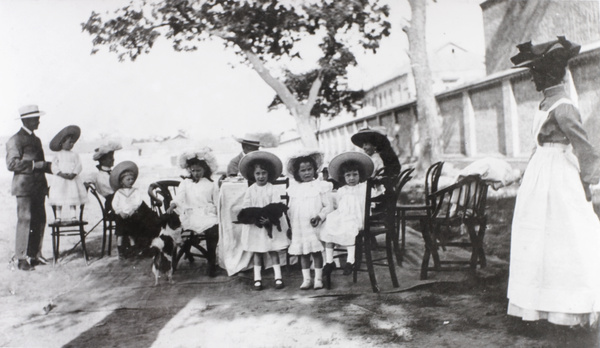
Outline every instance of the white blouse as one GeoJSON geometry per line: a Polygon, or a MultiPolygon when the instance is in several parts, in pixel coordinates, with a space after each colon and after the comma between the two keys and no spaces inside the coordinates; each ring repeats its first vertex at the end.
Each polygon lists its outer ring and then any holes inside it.
{"type": "Polygon", "coordinates": [[[117,214],[121,215],[126,214],[127,216],[131,215],[140,207],[143,202],[143,196],[141,191],[136,188],[121,188],[115,192],[112,204],[113,209],[117,214]]]}

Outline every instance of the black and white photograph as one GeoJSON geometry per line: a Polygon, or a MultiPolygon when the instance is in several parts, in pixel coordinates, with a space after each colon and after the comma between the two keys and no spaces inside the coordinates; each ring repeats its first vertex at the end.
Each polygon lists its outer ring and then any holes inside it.
{"type": "Polygon", "coordinates": [[[0,0],[0,154],[6,161],[0,172],[0,280],[0,347],[282,347],[507,347],[600,348],[600,0],[0,0]]]}

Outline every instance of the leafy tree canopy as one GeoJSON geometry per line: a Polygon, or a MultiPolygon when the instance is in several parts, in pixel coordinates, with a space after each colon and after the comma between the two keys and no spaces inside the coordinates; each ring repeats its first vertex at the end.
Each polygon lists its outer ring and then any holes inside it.
{"type": "MultiPolygon", "coordinates": [[[[102,16],[93,11],[86,23],[82,23],[83,30],[93,36],[93,46],[108,46],[109,51],[116,53],[121,61],[128,59],[134,61],[141,55],[149,53],[161,35],[171,41],[176,51],[193,51],[198,49],[198,43],[211,38],[221,38],[226,47],[231,48],[247,63],[254,55],[263,64],[284,59],[302,59],[299,44],[302,40],[311,37],[321,51],[320,58],[312,70],[300,73],[293,73],[287,68],[279,79],[288,91],[281,92],[276,85],[261,75],[278,93],[269,108],[273,108],[283,103],[290,108],[290,93],[297,102],[310,102],[310,116],[334,116],[342,110],[355,111],[363,95],[362,91],[349,91],[345,82],[348,66],[357,64],[352,49],[357,47],[376,52],[381,38],[389,34],[390,24],[385,19],[389,13],[387,6],[380,6],[377,0],[204,0],[194,1],[164,0],[154,2],[146,1],[133,1],[127,6],[118,9],[111,15],[102,16]],[[316,98],[309,99],[315,81],[319,82],[319,91],[316,98]]],[[[263,67],[252,63],[255,70],[263,67]]]]}

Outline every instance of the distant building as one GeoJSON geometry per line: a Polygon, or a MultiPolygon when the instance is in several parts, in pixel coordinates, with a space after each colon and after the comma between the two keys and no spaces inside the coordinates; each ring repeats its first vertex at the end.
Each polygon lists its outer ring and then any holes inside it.
{"type": "MultiPolygon", "coordinates": [[[[439,93],[485,76],[485,66],[483,57],[468,51],[452,42],[449,42],[439,47],[429,54],[429,60],[434,86],[434,92],[439,93]]],[[[416,99],[416,92],[412,71],[407,67],[405,72],[391,78],[367,90],[363,102],[363,108],[360,112],[364,115],[390,108],[416,99]]]]}
{"type": "Polygon", "coordinates": [[[525,1],[505,0],[487,0],[480,3],[483,16],[484,30],[486,51],[485,55],[486,69],[488,75],[511,68],[510,57],[517,53],[516,44],[532,40],[534,44],[551,40],[559,36],[565,35],[570,41],[583,45],[595,42],[600,40],[600,1],[562,0],[529,0],[525,1]]]}

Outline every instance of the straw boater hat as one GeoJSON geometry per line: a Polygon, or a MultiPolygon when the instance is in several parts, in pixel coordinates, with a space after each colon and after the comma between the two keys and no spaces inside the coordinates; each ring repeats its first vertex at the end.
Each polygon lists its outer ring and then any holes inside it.
{"type": "Polygon", "coordinates": [[[179,164],[181,168],[186,169],[188,168],[187,161],[196,158],[199,160],[204,161],[209,167],[213,174],[217,171],[218,167],[216,158],[213,154],[211,148],[206,147],[196,151],[187,151],[180,155],[179,160],[179,164]]]}
{"type": "Polygon", "coordinates": [[[293,155],[289,157],[286,168],[288,176],[293,177],[294,175],[293,170],[294,164],[299,158],[306,157],[312,157],[316,164],[318,168],[315,168],[315,172],[319,171],[323,163],[324,154],[320,151],[315,149],[304,149],[299,151],[293,155]]]}
{"type": "Polygon", "coordinates": [[[359,130],[358,132],[351,136],[351,142],[357,146],[362,147],[365,142],[372,143],[370,144],[374,145],[379,148],[386,146],[390,146],[390,143],[387,137],[386,133],[386,129],[383,127],[373,127],[371,128],[367,127],[359,130]]]}
{"type": "Polygon", "coordinates": [[[93,159],[93,160],[97,161],[105,155],[112,152],[122,149],[122,147],[120,143],[114,142],[109,142],[102,145],[94,150],[93,159]]]}
{"type": "Polygon", "coordinates": [[[549,41],[538,45],[532,45],[531,41],[517,45],[519,52],[518,54],[510,58],[515,68],[525,67],[530,68],[535,67],[536,70],[558,65],[566,66],[569,59],[579,54],[581,46],[569,41],[563,36],[558,36],[556,40],[549,41]]]}
{"type": "Polygon", "coordinates": [[[18,119],[24,119],[38,117],[44,116],[45,112],[39,110],[37,105],[27,105],[20,108],[19,109],[20,118],[18,119]]]}
{"type": "Polygon", "coordinates": [[[344,181],[344,174],[341,170],[342,165],[347,162],[352,161],[357,163],[363,168],[364,172],[366,178],[370,177],[373,173],[374,168],[374,164],[371,158],[367,155],[363,153],[359,152],[351,151],[353,152],[345,152],[338,155],[333,158],[329,163],[328,168],[330,176],[335,180],[341,183],[345,182],[344,181]]]}
{"type": "Polygon", "coordinates": [[[257,148],[261,146],[260,141],[260,139],[254,135],[246,134],[243,138],[239,138],[235,137],[235,140],[240,143],[243,144],[252,146],[257,147],[257,148]]]}
{"type": "Polygon", "coordinates": [[[137,180],[138,175],[139,171],[138,166],[134,162],[130,161],[123,161],[116,165],[111,172],[109,180],[110,185],[112,189],[116,191],[120,188],[120,177],[123,172],[127,171],[131,171],[134,176],[134,180],[137,180]]]}
{"type": "Polygon", "coordinates": [[[281,161],[277,156],[272,153],[264,151],[255,151],[245,155],[240,161],[239,166],[240,172],[245,179],[250,180],[254,180],[252,170],[253,172],[253,165],[257,160],[269,162],[273,166],[274,172],[269,172],[269,182],[275,181],[281,174],[283,169],[283,165],[281,161]]]}
{"type": "Polygon", "coordinates": [[[81,129],[75,125],[69,125],[61,130],[58,134],[57,133],[50,142],[49,148],[53,151],[61,151],[61,145],[64,139],[68,136],[72,137],[74,143],[79,139],[81,133],[81,129]]]}

